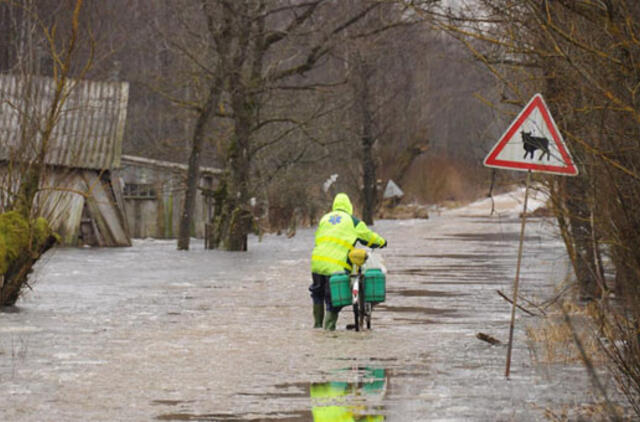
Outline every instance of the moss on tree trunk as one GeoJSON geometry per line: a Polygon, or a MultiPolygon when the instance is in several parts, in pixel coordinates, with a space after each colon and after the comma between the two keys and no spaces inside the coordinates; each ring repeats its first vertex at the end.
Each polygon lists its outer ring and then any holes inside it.
{"type": "Polygon", "coordinates": [[[17,211],[11,211],[0,215],[0,306],[14,305],[21,293],[28,284],[28,277],[32,270],[33,266],[40,256],[55,244],[58,238],[50,229],[46,220],[39,218],[35,220],[29,220],[17,211]]]}
{"type": "Polygon", "coordinates": [[[228,193],[227,184],[224,180],[214,194],[215,203],[214,208],[214,217],[211,223],[211,229],[208,234],[209,237],[206,243],[210,249],[222,249],[232,251],[247,251],[247,234],[251,231],[253,224],[253,217],[251,213],[236,203],[228,193]]]}

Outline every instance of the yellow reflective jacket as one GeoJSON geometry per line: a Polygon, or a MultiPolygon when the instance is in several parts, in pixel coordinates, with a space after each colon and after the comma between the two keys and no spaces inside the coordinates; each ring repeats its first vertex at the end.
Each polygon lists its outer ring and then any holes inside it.
{"type": "Polygon", "coordinates": [[[310,387],[310,393],[313,405],[312,410],[313,422],[384,422],[386,416],[382,415],[362,415],[369,410],[366,406],[349,404],[359,395],[353,390],[351,385],[345,382],[329,382],[325,383],[313,383],[310,387]],[[354,396],[349,397],[350,393],[354,396]]]}
{"type": "Polygon", "coordinates": [[[315,245],[312,253],[311,264],[311,272],[323,275],[330,275],[336,272],[351,271],[352,267],[348,259],[348,253],[358,242],[373,248],[382,246],[386,243],[383,237],[369,229],[364,222],[352,216],[352,205],[347,195],[339,192],[334,199],[332,211],[324,215],[320,221],[315,234],[315,245]]]}

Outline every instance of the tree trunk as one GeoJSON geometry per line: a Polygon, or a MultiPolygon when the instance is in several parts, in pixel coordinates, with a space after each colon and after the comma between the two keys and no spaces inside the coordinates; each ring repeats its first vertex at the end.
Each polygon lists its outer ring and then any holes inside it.
{"type": "MultiPolygon", "coordinates": [[[[564,202],[563,208],[567,214],[559,218],[559,225],[568,224],[565,240],[572,244],[567,244],[567,251],[573,251],[572,262],[579,287],[580,299],[585,300],[590,300],[596,297],[599,273],[597,245],[593,240],[595,238],[594,229],[590,223],[590,212],[588,204],[593,202],[588,184],[588,179],[583,167],[582,175],[569,178],[565,183],[564,195],[556,200],[564,202]]],[[[573,92],[567,92],[567,88],[558,78],[559,70],[558,59],[553,57],[543,58],[542,62],[546,88],[545,94],[551,101],[551,110],[553,115],[562,116],[553,100],[564,98],[568,99],[572,97],[573,92]]],[[[566,130],[575,132],[579,130],[579,122],[569,120],[563,122],[566,130]]],[[[573,152],[574,159],[579,163],[585,163],[579,158],[585,154],[577,147],[573,152]]]]}
{"type": "Polygon", "coordinates": [[[6,256],[7,260],[4,273],[0,273],[0,306],[10,306],[15,304],[25,286],[29,287],[27,281],[35,263],[43,254],[55,244],[58,239],[53,233],[48,226],[36,221],[22,215],[16,211],[13,216],[9,213],[0,214],[0,225],[6,236],[10,246],[17,253],[6,256]]]}
{"type": "Polygon", "coordinates": [[[183,205],[183,210],[180,221],[178,241],[177,246],[178,250],[188,250],[190,242],[191,228],[197,192],[197,186],[199,182],[199,173],[202,145],[204,140],[206,125],[210,120],[214,112],[215,106],[219,100],[221,85],[220,79],[216,79],[210,89],[208,97],[203,107],[199,110],[199,114],[194,128],[191,151],[188,166],[185,197],[183,205]]]}
{"type": "Polygon", "coordinates": [[[357,98],[359,111],[361,119],[361,161],[363,173],[362,202],[363,202],[362,217],[364,222],[369,225],[373,225],[377,197],[376,174],[376,167],[373,155],[373,145],[375,141],[374,136],[373,119],[371,111],[371,95],[368,82],[369,68],[362,58],[358,57],[358,63],[356,68],[358,72],[357,77],[359,80],[357,84],[358,89],[357,98]]]}
{"type": "Polygon", "coordinates": [[[251,229],[251,214],[249,210],[249,190],[251,157],[249,149],[252,123],[253,105],[252,97],[239,89],[238,95],[234,95],[232,100],[235,118],[235,142],[230,155],[231,183],[231,192],[233,196],[233,208],[230,213],[229,227],[224,240],[228,250],[235,251],[247,251],[247,236],[251,229]]]}
{"type": "Polygon", "coordinates": [[[570,178],[567,182],[567,208],[569,212],[569,217],[571,236],[574,244],[575,258],[573,263],[576,276],[579,287],[579,292],[581,300],[591,300],[597,297],[598,289],[598,279],[603,279],[598,263],[600,259],[597,249],[597,244],[593,241],[594,237],[594,229],[590,222],[590,211],[587,205],[590,199],[584,185],[587,182],[581,178],[570,178]]]}
{"type": "Polygon", "coordinates": [[[238,89],[231,99],[234,112],[234,137],[229,147],[228,166],[228,183],[225,183],[225,193],[216,198],[216,209],[221,211],[214,219],[212,230],[212,235],[209,242],[212,249],[222,249],[232,251],[246,251],[248,236],[253,226],[253,217],[249,209],[250,155],[251,117],[253,112],[251,98],[242,89],[238,89]]]}
{"type": "Polygon", "coordinates": [[[374,225],[374,216],[377,203],[376,169],[372,151],[373,140],[365,134],[362,139],[362,146],[363,186],[363,210],[362,217],[365,223],[369,225],[374,225]]]}

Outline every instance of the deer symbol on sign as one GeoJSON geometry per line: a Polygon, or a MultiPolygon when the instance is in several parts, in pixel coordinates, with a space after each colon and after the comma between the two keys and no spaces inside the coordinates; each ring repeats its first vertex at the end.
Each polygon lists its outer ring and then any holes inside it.
{"type": "Polygon", "coordinates": [[[532,136],[530,132],[521,131],[521,136],[525,153],[523,157],[525,160],[529,154],[531,159],[534,159],[534,152],[539,148],[542,152],[537,160],[541,160],[546,153],[548,161],[550,159],[549,142],[548,138],[542,137],[532,136]]]}

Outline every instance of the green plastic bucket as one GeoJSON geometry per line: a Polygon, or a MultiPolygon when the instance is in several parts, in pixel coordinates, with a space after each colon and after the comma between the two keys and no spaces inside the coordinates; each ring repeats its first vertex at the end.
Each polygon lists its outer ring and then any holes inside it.
{"type": "Polygon", "coordinates": [[[352,303],[352,299],[349,274],[344,273],[335,273],[330,278],[330,283],[331,301],[333,307],[340,307],[348,305],[352,303]]]}
{"type": "Polygon", "coordinates": [[[368,269],[365,273],[365,302],[370,302],[377,303],[384,302],[386,297],[386,285],[385,274],[379,269],[368,269]]]}

